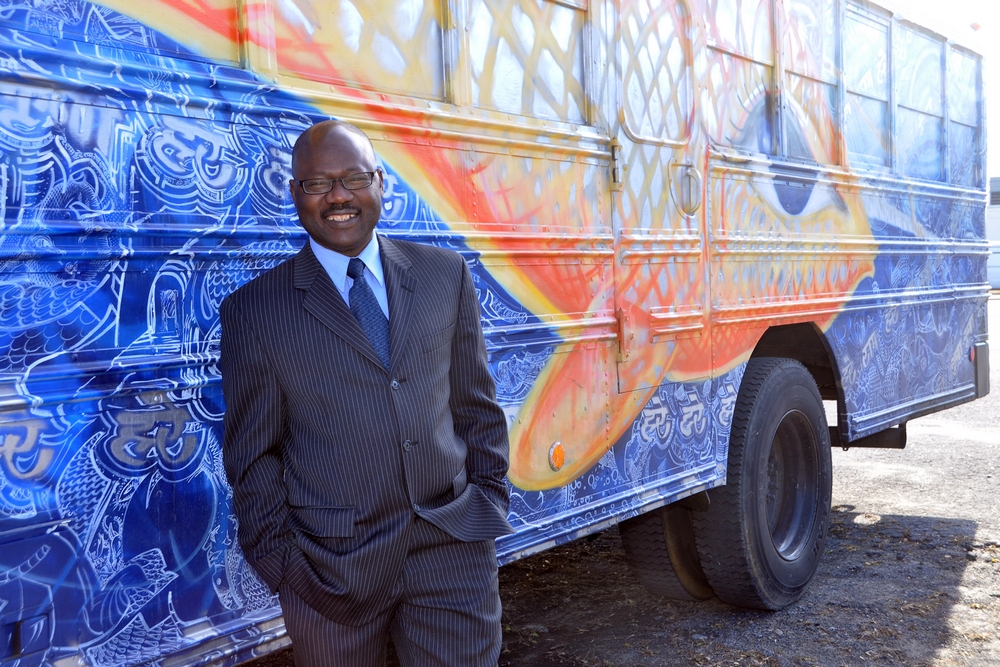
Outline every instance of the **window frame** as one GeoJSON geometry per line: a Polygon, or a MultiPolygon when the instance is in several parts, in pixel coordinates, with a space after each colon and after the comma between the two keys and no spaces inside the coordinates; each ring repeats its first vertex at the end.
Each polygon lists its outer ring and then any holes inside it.
{"type": "MultiPolygon", "coordinates": [[[[840,140],[835,147],[834,163],[827,164],[790,155],[786,126],[789,117],[787,74],[803,75],[787,65],[784,42],[784,17],[777,3],[772,3],[774,34],[779,38],[773,41],[774,59],[772,82],[776,102],[771,119],[774,123],[776,142],[775,151],[768,156],[787,162],[818,167],[836,166],[928,183],[957,187],[971,187],[956,182],[952,167],[953,139],[952,125],[956,123],[976,132],[974,151],[977,157],[972,187],[985,188],[983,159],[984,123],[983,96],[983,59],[982,55],[951,40],[922,25],[914,23],[862,0],[834,0],[834,31],[836,78],[835,91],[837,107],[831,117],[836,127],[835,131],[840,140]],[[894,57],[900,30],[911,30],[941,46],[942,88],[942,116],[938,117],[942,124],[940,159],[943,163],[939,180],[903,174],[898,147],[898,111],[901,104],[898,89],[899,84],[898,67],[894,57]],[[846,110],[849,91],[845,75],[845,52],[844,31],[849,11],[856,11],[862,16],[871,17],[887,26],[887,73],[888,79],[886,127],[886,164],[882,166],[865,164],[849,164],[846,136],[846,110]],[[975,92],[976,124],[972,126],[952,118],[953,83],[952,58],[957,53],[972,60],[975,65],[975,92]]],[[[819,83],[834,85],[818,78],[819,83]]]]}
{"type": "Polygon", "coordinates": [[[693,126],[697,120],[693,64],[694,56],[692,48],[693,43],[692,37],[693,15],[688,0],[676,0],[675,4],[681,8],[684,14],[680,31],[682,35],[681,44],[684,53],[686,73],[684,77],[689,102],[686,110],[690,115],[690,121],[686,123],[684,134],[678,140],[642,134],[632,127],[625,106],[626,93],[624,73],[620,70],[623,62],[622,51],[625,47],[623,37],[616,39],[616,63],[619,124],[629,140],[637,144],[674,148],[685,148],[690,142],[693,126]]]}
{"type": "MultiPolygon", "coordinates": [[[[842,0],[833,0],[834,29],[832,38],[834,45],[834,64],[835,70],[834,81],[828,81],[811,76],[785,65],[786,56],[784,45],[784,14],[777,9],[777,4],[773,5],[774,34],[779,38],[774,43],[775,55],[774,81],[776,105],[775,131],[778,149],[775,155],[786,161],[806,165],[818,165],[825,164],[818,161],[790,155],[786,127],[788,114],[787,109],[787,76],[791,74],[824,85],[833,86],[836,106],[831,116],[834,126],[834,135],[839,138],[843,136],[846,89],[843,75],[844,65],[843,27],[845,19],[844,12],[847,3],[842,0]]],[[[846,161],[846,146],[842,140],[838,140],[830,148],[833,159],[832,166],[843,166],[846,161]]]]}
{"type": "Polygon", "coordinates": [[[985,152],[984,148],[985,134],[984,127],[985,123],[984,94],[983,55],[945,39],[944,46],[944,89],[945,93],[944,122],[946,184],[955,187],[986,189],[989,185],[986,176],[985,152]],[[975,67],[975,79],[974,83],[975,95],[975,125],[971,126],[962,121],[954,120],[951,115],[953,78],[952,57],[956,54],[960,54],[972,60],[975,67]],[[974,163],[971,186],[954,182],[955,175],[952,170],[952,124],[958,124],[973,130],[975,136],[973,150],[978,159],[974,163]]]}

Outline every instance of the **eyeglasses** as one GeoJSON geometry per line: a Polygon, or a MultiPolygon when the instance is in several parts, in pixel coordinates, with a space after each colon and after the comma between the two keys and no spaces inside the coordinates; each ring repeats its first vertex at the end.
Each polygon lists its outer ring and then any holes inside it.
{"type": "Polygon", "coordinates": [[[340,179],[318,179],[294,180],[298,183],[305,193],[314,195],[325,194],[331,191],[337,182],[341,182],[346,190],[358,190],[366,188],[372,184],[375,171],[355,173],[340,179]]]}

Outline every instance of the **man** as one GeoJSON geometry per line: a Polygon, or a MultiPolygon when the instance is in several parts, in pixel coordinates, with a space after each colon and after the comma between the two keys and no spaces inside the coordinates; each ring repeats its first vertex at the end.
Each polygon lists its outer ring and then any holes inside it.
{"type": "Polygon", "coordinates": [[[223,389],[226,401],[224,463],[233,491],[240,543],[248,562],[279,597],[298,666],[372,667],[384,664],[386,640],[391,635],[402,665],[496,666],[501,636],[494,538],[512,531],[505,518],[509,499],[505,480],[508,446],[505,417],[495,401],[471,274],[460,256],[444,249],[381,237],[372,233],[380,217],[383,180],[370,140],[358,128],[344,122],[326,121],[307,129],[293,147],[291,194],[309,241],[296,256],[237,290],[221,304],[223,389]]]}

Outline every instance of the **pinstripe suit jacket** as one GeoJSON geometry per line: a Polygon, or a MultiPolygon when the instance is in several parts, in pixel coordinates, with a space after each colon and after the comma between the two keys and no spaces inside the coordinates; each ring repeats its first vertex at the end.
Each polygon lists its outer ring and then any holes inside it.
{"type": "Polygon", "coordinates": [[[509,498],[505,480],[509,449],[505,416],[495,401],[495,387],[488,371],[477,302],[470,272],[460,256],[444,249],[379,237],[390,313],[391,370],[384,369],[369,341],[308,244],[296,256],[238,289],[221,305],[221,364],[225,405],[224,467],[233,489],[239,540],[247,560],[274,592],[283,581],[316,610],[340,624],[361,625],[384,611],[403,565],[407,528],[417,515],[462,541],[488,540],[513,531],[505,519],[509,498]]]}

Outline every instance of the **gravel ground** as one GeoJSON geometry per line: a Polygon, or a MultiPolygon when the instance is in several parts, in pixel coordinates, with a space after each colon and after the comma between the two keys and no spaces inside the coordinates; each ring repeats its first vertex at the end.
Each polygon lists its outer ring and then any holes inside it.
{"type": "MultiPolygon", "coordinates": [[[[778,613],[732,608],[716,600],[694,603],[657,599],[638,586],[627,569],[616,527],[592,537],[505,566],[500,573],[504,613],[504,644],[501,667],[596,666],[621,667],[689,665],[853,667],[857,665],[1000,666],[1000,340],[993,345],[994,392],[984,400],[910,422],[906,450],[834,450],[834,509],[825,558],[811,587],[799,602],[778,613]]],[[[256,667],[292,665],[290,649],[247,664],[256,667]]],[[[1000,332],[1000,300],[990,301],[990,330],[1000,332]]]]}

